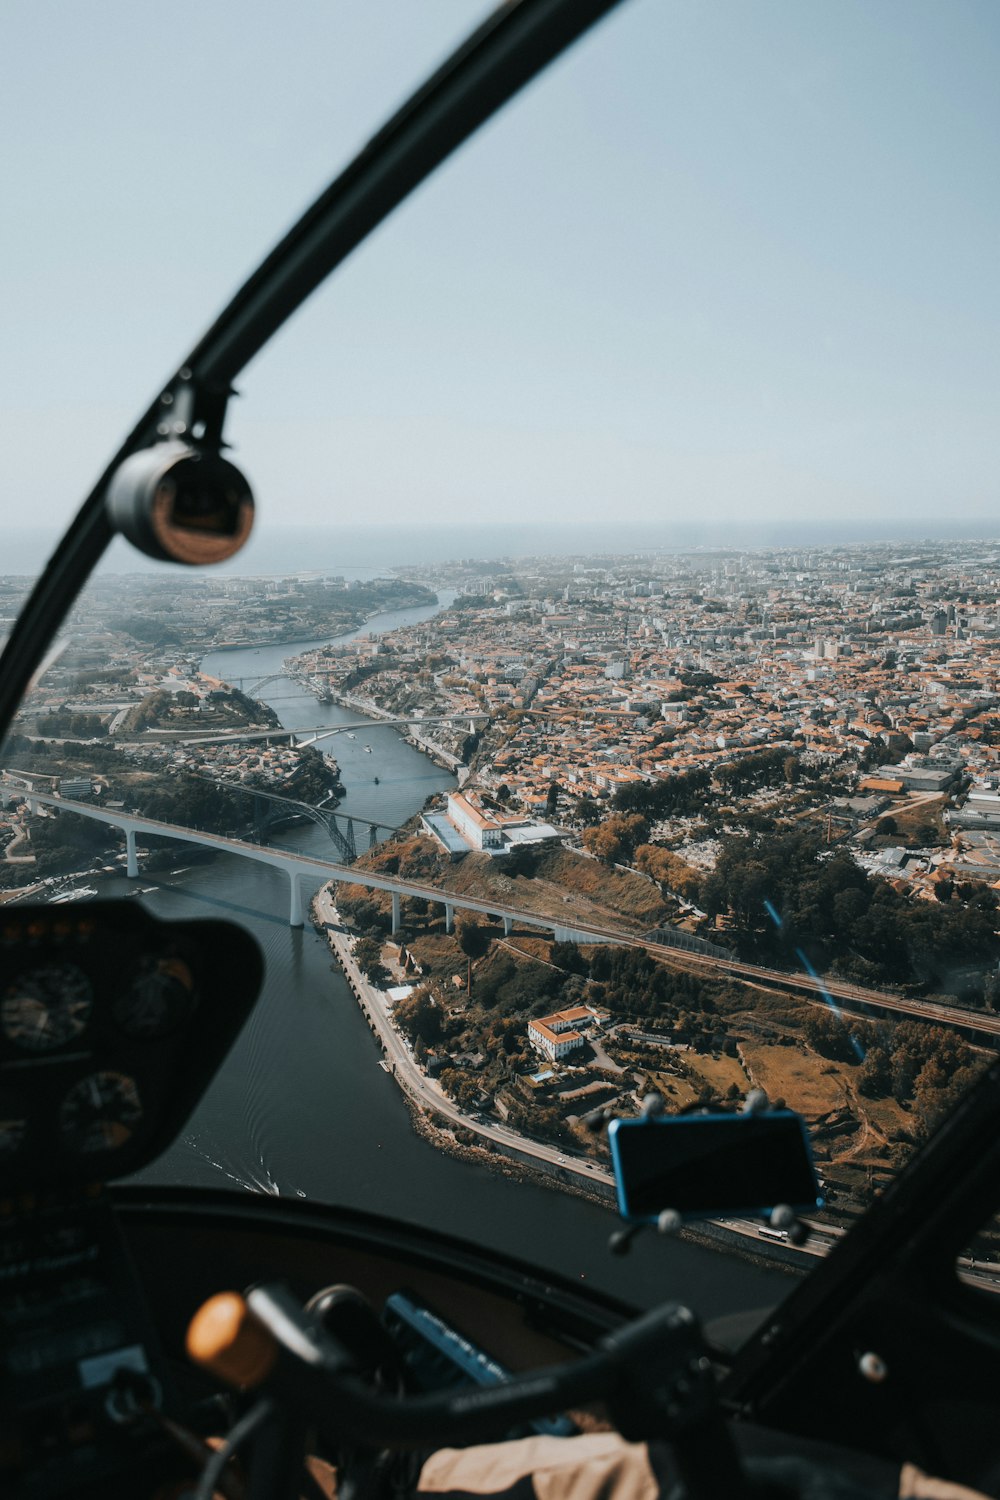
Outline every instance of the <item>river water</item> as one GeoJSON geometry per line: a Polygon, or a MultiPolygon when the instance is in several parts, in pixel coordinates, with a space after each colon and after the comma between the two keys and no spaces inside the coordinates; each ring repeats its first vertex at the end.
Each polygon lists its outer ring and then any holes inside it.
{"type": "MultiPolygon", "coordinates": [[[[182,856],[178,870],[140,877],[144,903],[162,918],[227,917],[252,930],[266,956],[267,974],[260,1001],[231,1055],[175,1149],[144,1175],[147,1181],[225,1186],[343,1204],[381,1213],[483,1243],[647,1304],[676,1297],[708,1317],[776,1301],[794,1285],[785,1274],[647,1232],[624,1261],[609,1254],[606,1241],[618,1222],[611,1211],[565,1194],[520,1182],[439,1151],[413,1133],[406,1108],[392,1079],[377,1065],[381,1055],[324,941],[309,926],[294,931],[287,925],[288,878],[268,867],[236,856],[219,856],[210,864],[185,867],[182,856]]],[[[396,730],[373,723],[350,740],[343,732],[324,744],[339,761],[346,794],[341,809],[395,827],[420,808],[425,798],[455,784],[452,777],[402,741],[396,730]]],[[[288,678],[279,678],[262,693],[289,728],[356,722],[357,712],[319,703],[288,678]]],[[[316,642],[212,653],[203,662],[205,672],[245,683],[280,671],[282,660],[316,642]]],[[[325,831],[310,824],[280,830],[280,843],[337,859],[325,831]]],[[[433,608],[377,616],[365,629],[383,631],[430,616],[433,608]]],[[[121,894],[135,884],[116,877],[103,888],[107,895],[121,894]]]]}

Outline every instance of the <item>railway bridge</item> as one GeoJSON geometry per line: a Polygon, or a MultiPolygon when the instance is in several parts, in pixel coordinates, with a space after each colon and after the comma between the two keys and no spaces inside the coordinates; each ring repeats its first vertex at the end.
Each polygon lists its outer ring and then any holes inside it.
{"type": "Polygon", "coordinates": [[[398,931],[401,924],[401,898],[416,897],[444,908],[446,929],[451,932],[455,910],[467,910],[502,920],[505,933],[511,933],[515,922],[553,932],[556,940],[598,943],[620,941],[613,933],[587,926],[570,925],[537,913],[527,912],[424,884],[292,851],[287,851],[116,810],[112,811],[47,793],[27,792],[10,784],[3,787],[3,796],[21,795],[32,812],[39,804],[86,817],[121,829],[126,841],[126,874],[133,879],[140,873],[136,840],[138,833],[197,844],[264,863],[282,871],[289,878],[289,925],[304,926],[303,886],[315,886],[332,880],[387,892],[391,896],[392,931],[398,931]]]}
{"type": "MultiPolygon", "coordinates": [[[[547,916],[392,876],[121,812],[104,809],[21,787],[9,781],[0,784],[0,795],[6,803],[12,795],[22,797],[31,811],[39,804],[79,814],[121,828],[126,840],[128,877],[137,877],[139,870],[135,836],[140,833],[198,844],[268,864],[282,871],[290,879],[289,922],[292,927],[304,925],[303,887],[332,881],[385,891],[391,896],[392,931],[399,931],[401,898],[413,896],[444,907],[446,930],[451,931],[455,910],[468,910],[502,922],[506,936],[516,924],[551,932],[557,941],[574,941],[580,944],[610,944],[663,952],[665,933],[658,932],[655,938],[582,923],[566,924],[547,916]]],[[[809,972],[777,971],[704,952],[686,951],[677,956],[685,966],[773,989],[788,989],[834,1009],[845,1008],[905,1017],[958,1029],[981,1046],[1000,1047],[1000,1014],[863,988],[809,972]]]]}

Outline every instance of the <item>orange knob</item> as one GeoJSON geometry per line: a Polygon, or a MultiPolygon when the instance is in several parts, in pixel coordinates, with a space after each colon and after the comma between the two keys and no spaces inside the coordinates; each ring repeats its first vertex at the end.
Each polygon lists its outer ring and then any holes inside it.
{"type": "Polygon", "coordinates": [[[189,1324],[186,1345],[190,1359],[236,1387],[255,1387],[265,1379],[277,1358],[277,1344],[271,1335],[255,1317],[240,1293],[226,1292],[215,1295],[203,1304],[189,1324]]]}

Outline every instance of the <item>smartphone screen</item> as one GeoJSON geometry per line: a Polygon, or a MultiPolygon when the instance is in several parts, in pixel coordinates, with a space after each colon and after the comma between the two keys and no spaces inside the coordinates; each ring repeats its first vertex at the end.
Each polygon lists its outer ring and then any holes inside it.
{"type": "Polygon", "coordinates": [[[802,1213],[823,1205],[803,1120],[795,1112],[782,1110],[758,1114],[709,1114],[615,1120],[608,1129],[621,1215],[628,1220],[655,1220],[661,1212],[671,1208],[687,1218],[710,1217],[728,1213],[762,1214],[783,1203],[802,1213]]]}

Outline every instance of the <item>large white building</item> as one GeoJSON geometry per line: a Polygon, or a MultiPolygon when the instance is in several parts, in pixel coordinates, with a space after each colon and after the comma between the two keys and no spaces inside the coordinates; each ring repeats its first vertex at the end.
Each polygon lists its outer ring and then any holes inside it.
{"type": "Polygon", "coordinates": [[[556,1061],[586,1044],[586,1037],[578,1030],[579,1025],[594,1020],[593,1012],[587,1006],[578,1006],[529,1022],[528,1035],[530,1042],[552,1060],[556,1061]]]}
{"type": "Polygon", "coordinates": [[[501,848],[504,842],[503,826],[497,819],[492,818],[462,793],[449,793],[447,800],[448,818],[464,838],[475,848],[481,850],[501,848]]]}
{"type": "MultiPolygon", "coordinates": [[[[518,815],[495,815],[488,812],[477,802],[475,793],[449,793],[447,801],[447,820],[468,847],[494,855],[505,854],[514,846],[558,841],[562,835],[553,825],[518,815]]],[[[440,839],[442,835],[437,829],[432,829],[440,839]]]]}

